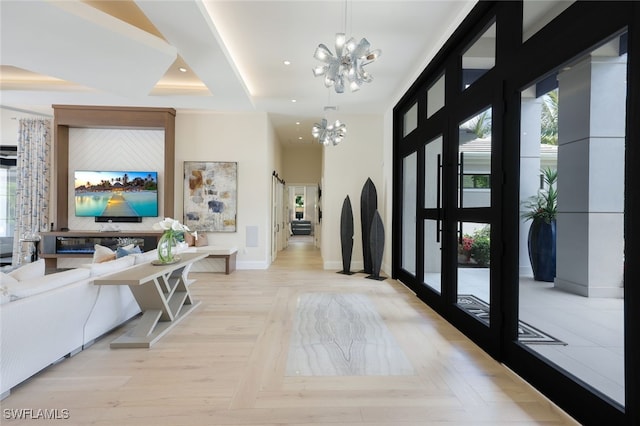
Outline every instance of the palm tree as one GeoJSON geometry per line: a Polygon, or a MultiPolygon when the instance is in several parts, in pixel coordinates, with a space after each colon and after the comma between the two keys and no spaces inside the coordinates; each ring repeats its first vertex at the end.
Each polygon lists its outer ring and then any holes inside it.
{"type": "Polygon", "coordinates": [[[557,145],[558,139],[558,89],[549,92],[543,96],[541,123],[541,143],[546,144],[557,145]]]}
{"type": "Polygon", "coordinates": [[[491,117],[488,112],[489,111],[485,111],[480,114],[474,117],[465,123],[462,127],[469,132],[474,134],[478,138],[483,138],[491,133],[491,117]]]}

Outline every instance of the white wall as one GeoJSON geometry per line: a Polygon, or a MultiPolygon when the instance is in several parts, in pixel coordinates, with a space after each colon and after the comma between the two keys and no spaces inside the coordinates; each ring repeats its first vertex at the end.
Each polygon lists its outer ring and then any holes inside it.
{"type": "MultiPolygon", "coordinates": [[[[344,140],[337,146],[324,147],[322,199],[322,225],[321,250],[325,269],[342,270],[342,260],[340,238],[340,216],[344,199],[348,195],[352,205],[354,220],[354,240],[351,270],[355,271],[363,268],[363,256],[360,213],[360,200],[361,192],[367,178],[371,178],[376,187],[378,198],[378,209],[381,215],[385,230],[385,243],[390,237],[391,225],[385,212],[388,185],[383,179],[383,115],[341,115],[340,120],[347,124],[348,133],[344,140]]],[[[385,256],[389,252],[385,247],[385,256]]]]}
{"type": "Polygon", "coordinates": [[[313,145],[307,144],[300,146],[286,146],[282,153],[282,169],[280,175],[288,184],[299,183],[319,183],[321,178],[322,172],[321,162],[322,150],[322,145],[317,143],[313,145]]]}
{"type": "Polygon", "coordinates": [[[238,269],[264,269],[270,264],[271,200],[271,177],[280,155],[273,130],[266,113],[229,113],[178,111],[176,117],[175,196],[175,216],[182,218],[183,195],[184,161],[229,161],[238,163],[238,184],[237,233],[208,233],[209,244],[214,245],[234,246],[238,247],[237,264],[238,269]],[[258,247],[247,247],[247,231],[257,228],[258,247]]]}

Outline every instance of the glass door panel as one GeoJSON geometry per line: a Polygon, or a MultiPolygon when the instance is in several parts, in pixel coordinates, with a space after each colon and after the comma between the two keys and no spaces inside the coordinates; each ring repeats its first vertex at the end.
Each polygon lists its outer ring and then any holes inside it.
{"type": "Polygon", "coordinates": [[[496,40],[496,25],[495,22],[464,52],[462,59],[462,90],[467,88],[483,75],[495,66],[496,40]]]}
{"type": "Polygon", "coordinates": [[[442,156],[442,135],[428,143],[425,147],[425,202],[424,209],[440,209],[442,206],[442,156]]]}
{"type": "Polygon", "coordinates": [[[414,103],[412,107],[404,114],[403,121],[403,136],[407,136],[410,133],[417,128],[418,122],[418,104],[414,103]]]}
{"type": "Polygon", "coordinates": [[[521,217],[519,240],[519,342],[619,403],[625,404],[624,361],[624,271],[625,133],[627,78],[627,55],[621,48],[621,35],[617,35],[582,57],[558,69],[551,87],[547,77],[521,93],[520,181],[521,217]]]}
{"type": "Polygon", "coordinates": [[[492,149],[491,134],[492,122],[491,117],[492,109],[488,108],[463,123],[459,127],[459,158],[458,207],[465,208],[491,207],[491,157],[492,149]]]}
{"type": "Polygon", "coordinates": [[[426,144],[425,149],[425,168],[424,172],[425,188],[424,206],[425,210],[424,233],[424,284],[439,293],[441,292],[441,272],[442,264],[441,241],[442,219],[442,161],[443,137],[439,136],[426,144]]]}
{"type": "Polygon", "coordinates": [[[424,221],[424,284],[439,293],[441,292],[441,271],[442,263],[440,227],[440,221],[428,219],[424,221]]]}
{"type": "Polygon", "coordinates": [[[427,118],[431,117],[434,113],[440,110],[445,104],[445,76],[444,74],[427,90],[427,118]]]}
{"type": "Polygon", "coordinates": [[[402,227],[402,268],[411,274],[415,276],[416,272],[416,210],[417,204],[416,200],[417,186],[417,153],[414,152],[403,159],[403,204],[402,227]]]}
{"type": "Polygon", "coordinates": [[[459,222],[459,231],[462,235],[459,239],[457,273],[458,278],[457,291],[457,305],[476,318],[489,326],[490,290],[490,225],[486,223],[459,222]]]}

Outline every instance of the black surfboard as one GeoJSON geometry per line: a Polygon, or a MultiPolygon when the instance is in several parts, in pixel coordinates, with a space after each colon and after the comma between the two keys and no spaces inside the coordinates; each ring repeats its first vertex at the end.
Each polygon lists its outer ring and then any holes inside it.
{"type": "Polygon", "coordinates": [[[347,275],[352,275],[350,268],[352,257],[354,230],[354,224],[352,208],[349,196],[347,196],[344,201],[342,207],[340,229],[341,242],[342,256],[343,270],[338,272],[347,275]]]}
{"type": "Polygon", "coordinates": [[[380,274],[384,248],[384,228],[381,217],[376,209],[371,225],[370,234],[370,244],[372,267],[371,275],[367,276],[366,278],[378,280],[383,280],[387,277],[381,277],[380,274]]]}
{"type": "Polygon", "coordinates": [[[362,239],[362,243],[364,264],[364,268],[363,272],[370,274],[373,272],[372,265],[370,239],[370,233],[371,225],[374,215],[377,210],[377,193],[375,185],[369,177],[363,187],[361,194],[361,217],[362,239]]]}

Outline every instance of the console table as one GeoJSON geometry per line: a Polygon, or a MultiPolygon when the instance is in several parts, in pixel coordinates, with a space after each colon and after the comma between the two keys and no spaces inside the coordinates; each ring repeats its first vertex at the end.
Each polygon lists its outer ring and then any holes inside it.
{"type": "Polygon", "coordinates": [[[128,269],[95,279],[93,284],[100,285],[128,285],[143,313],[135,327],[116,339],[110,344],[110,348],[149,348],[194,309],[198,306],[200,302],[194,303],[189,291],[187,277],[189,266],[194,262],[206,257],[207,253],[180,253],[181,260],[174,264],[166,265],[141,264],[128,269]]]}

